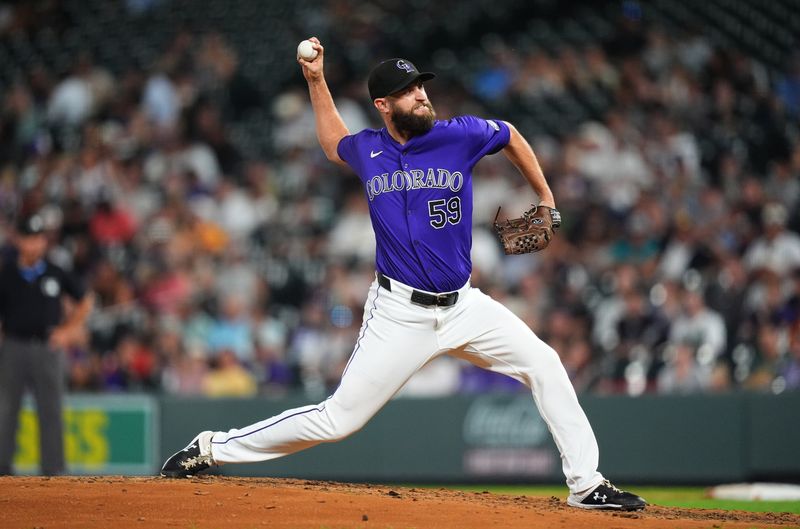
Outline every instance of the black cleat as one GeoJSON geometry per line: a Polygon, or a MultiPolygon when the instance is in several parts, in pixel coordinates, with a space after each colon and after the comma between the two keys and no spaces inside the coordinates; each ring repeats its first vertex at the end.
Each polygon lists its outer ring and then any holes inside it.
{"type": "Polygon", "coordinates": [[[628,511],[641,510],[645,508],[647,503],[644,499],[634,494],[619,489],[613,485],[607,479],[584,496],[574,494],[570,494],[567,500],[568,505],[579,508],[588,509],[607,509],[628,511]]]}
{"type": "Polygon", "coordinates": [[[160,474],[163,477],[174,478],[188,478],[204,471],[215,465],[211,455],[210,446],[212,436],[214,432],[208,431],[204,431],[197,435],[185,448],[169,457],[163,465],[160,474]]]}

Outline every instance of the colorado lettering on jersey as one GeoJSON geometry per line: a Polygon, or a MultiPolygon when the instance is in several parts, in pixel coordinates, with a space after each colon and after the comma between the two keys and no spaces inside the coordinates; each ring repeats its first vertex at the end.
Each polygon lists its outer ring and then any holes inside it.
{"type": "Polygon", "coordinates": [[[374,197],[383,193],[424,189],[449,189],[454,192],[458,192],[464,184],[464,175],[459,171],[451,172],[442,168],[428,168],[427,170],[415,169],[408,171],[396,171],[374,176],[365,182],[368,199],[372,201],[374,197]]]}

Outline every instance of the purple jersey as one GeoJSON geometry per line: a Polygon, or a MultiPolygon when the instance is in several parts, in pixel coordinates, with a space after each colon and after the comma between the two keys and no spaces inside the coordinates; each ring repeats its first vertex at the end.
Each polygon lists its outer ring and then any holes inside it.
{"type": "Polygon", "coordinates": [[[376,269],[383,274],[418,289],[434,292],[447,292],[457,290],[467,282],[471,273],[472,219],[472,168],[483,156],[497,152],[508,144],[510,137],[509,127],[501,121],[486,120],[472,116],[462,116],[445,121],[436,121],[430,132],[410,139],[404,146],[394,140],[385,128],[379,130],[369,129],[343,138],[338,145],[338,155],[353,168],[364,185],[377,244],[376,269]]]}

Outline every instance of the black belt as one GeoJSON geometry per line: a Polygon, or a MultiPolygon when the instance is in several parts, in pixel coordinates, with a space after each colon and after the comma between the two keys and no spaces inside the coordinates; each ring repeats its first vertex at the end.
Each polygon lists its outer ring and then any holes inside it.
{"type": "MultiPolygon", "coordinates": [[[[434,294],[413,290],[410,299],[414,303],[426,306],[433,306],[448,307],[453,305],[457,302],[459,295],[458,291],[441,294],[434,294]]],[[[378,271],[377,276],[379,285],[386,290],[391,292],[391,280],[378,271]]]]}

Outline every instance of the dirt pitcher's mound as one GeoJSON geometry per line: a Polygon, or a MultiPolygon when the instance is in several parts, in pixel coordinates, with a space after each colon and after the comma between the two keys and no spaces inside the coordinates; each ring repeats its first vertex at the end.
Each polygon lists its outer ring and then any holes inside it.
{"type": "Polygon", "coordinates": [[[412,529],[559,528],[737,528],[800,526],[800,515],[663,508],[652,506],[641,512],[623,513],[584,511],[567,507],[563,499],[497,495],[488,493],[466,493],[442,489],[436,490],[278,479],[231,478],[211,476],[184,480],[153,478],[95,477],[0,477],[0,526],[4,529],[58,528],[79,529],[139,529],[157,527],[185,529],[253,528],[334,529],[412,529]]]}

